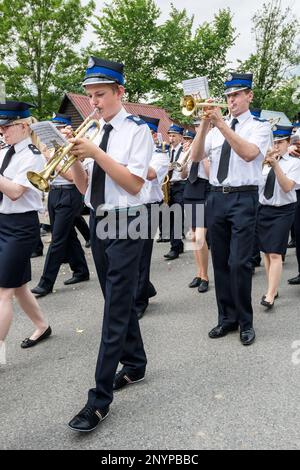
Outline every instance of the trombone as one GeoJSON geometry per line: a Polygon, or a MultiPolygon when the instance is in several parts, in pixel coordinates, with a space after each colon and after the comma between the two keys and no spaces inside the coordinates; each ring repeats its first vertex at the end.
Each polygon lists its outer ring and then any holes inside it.
{"type": "Polygon", "coordinates": [[[200,116],[204,114],[203,110],[201,108],[209,107],[213,107],[228,108],[228,104],[224,102],[219,102],[215,101],[211,102],[207,102],[207,100],[200,98],[195,95],[186,95],[181,98],[180,103],[182,113],[186,116],[190,116],[194,115],[196,116],[200,116]],[[199,109],[202,111],[199,113],[199,109]]]}
{"type": "MultiPolygon", "coordinates": [[[[50,182],[56,178],[60,174],[66,173],[78,158],[74,155],[68,155],[76,143],[76,139],[75,142],[57,148],[53,156],[49,160],[41,172],[27,171],[27,177],[31,184],[41,191],[49,192],[50,187],[50,182]]],[[[100,130],[100,125],[98,120],[92,118],[96,111],[95,109],[72,134],[77,139],[84,137],[87,132],[95,125],[96,129],[88,138],[93,141],[100,130]]]]}
{"type": "Polygon", "coordinates": [[[180,162],[176,161],[171,163],[169,167],[169,170],[175,170],[179,172],[182,172],[183,169],[189,161],[190,159],[192,148],[192,143],[186,152],[186,153],[182,162],[180,162]]]}

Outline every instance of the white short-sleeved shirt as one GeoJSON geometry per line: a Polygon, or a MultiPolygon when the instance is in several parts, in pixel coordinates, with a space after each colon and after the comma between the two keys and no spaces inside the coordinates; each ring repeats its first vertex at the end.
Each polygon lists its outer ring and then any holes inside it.
{"type": "MultiPolygon", "coordinates": [[[[185,156],[185,152],[182,150],[180,154],[178,159],[176,161],[176,157],[179,151],[182,147],[182,145],[180,142],[175,149],[175,157],[173,161],[173,162],[177,161],[178,163],[182,163],[184,160],[185,156]]],[[[176,171],[178,170],[173,170],[172,176],[170,181],[173,182],[182,181],[186,180],[186,178],[184,179],[181,178],[181,172],[176,171]]],[[[172,150],[170,151],[172,152],[172,150]]],[[[170,154],[172,155],[172,153],[170,154]]]]}
{"type": "Polygon", "coordinates": [[[142,189],[142,196],[145,203],[151,203],[158,202],[162,201],[163,197],[163,193],[161,187],[165,177],[168,172],[168,168],[170,160],[169,158],[169,154],[161,152],[159,149],[155,149],[150,162],[149,166],[155,170],[157,177],[151,181],[147,180],[146,181],[142,189]]]}
{"type": "MultiPolygon", "coordinates": [[[[122,107],[118,114],[109,122],[113,127],[110,133],[106,153],[113,159],[120,164],[128,168],[131,174],[138,176],[146,181],[150,159],[151,160],[153,149],[153,139],[149,128],[146,123],[141,124],[141,120],[135,116],[130,118],[130,114],[122,107]]],[[[110,208],[123,208],[141,205],[143,202],[141,191],[135,195],[130,194],[106,174],[105,183],[105,207],[110,208]]],[[[86,161],[84,165],[88,173],[88,187],[85,196],[85,203],[88,207],[92,208],[90,201],[94,159],[86,161]]],[[[98,147],[102,139],[104,133],[103,128],[106,123],[102,118],[100,122],[101,131],[93,141],[98,147]]]]}
{"type": "MultiPolygon", "coordinates": [[[[271,128],[268,121],[262,121],[252,116],[249,110],[237,117],[238,121],[235,128],[235,132],[242,138],[248,142],[256,145],[260,151],[259,155],[252,162],[245,162],[232,148],[229,164],[228,176],[220,185],[217,176],[222,147],[225,139],[223,135],[217,127],[211,129],[207,135],[205,142],[205,151],[206,155],[210,160],[210,174],[209,181],[214,186],[231,186],[256,185],[261,185],[263,181],[261,165],[267,151],[271,146],[271,128]]],[[[226,123],[230,128],[233,117],[226,123]]]]}
{"type": "MultiPolygon", "coordinates": [[[[0,204],[0,213],[4,214],[21,213],[32,211],[39,211],[43,210],[42,199],[42,193],[30,183],[27,177],[27,172],[30,171],[40,172],[44,167],[45,163],[45,159],[42,154],[33,152],[29,146],[33,144],[31,138],[27,138],[14,145],[15,151],[8,166],[4,172],[3,176],[15,183],[26,187],[26,190],[18,200],[13,201],[3,193],[3,198],[0,204]]],[[[0,151],[0,168],[1,166],[8,148],[6,147],[0,151]]]]}
{"type": "Polygon", "coordinates": [[[268,174],[271,169],[270,165],[264,165],[262,172],[264,180],[263,186],[259,188],[259,202],[264,205],[279,206],[290,204],[296,202],[297,198],[296,194],[296,190],[300,188],[300,159],[293,157],[286,153],[279,161],[279,165],[283,172],[288,178],[296,183],[293,189],[287,193],[283,191],[276,178],[275,183],[273,196],[269,200],[264,197],[264,190],[268,174]]]}

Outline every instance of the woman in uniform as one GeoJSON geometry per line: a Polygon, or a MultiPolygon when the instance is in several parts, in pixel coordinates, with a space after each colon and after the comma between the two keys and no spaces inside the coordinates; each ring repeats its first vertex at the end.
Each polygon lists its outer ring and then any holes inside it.
{"type": "MultiPolygon", "coordinates": [[[[194,250],[193,250],[197,268],[197,272],[196,276],[189,284],[189,288],[197,288],[199,293],[204,293],[208,291],[209,282],[208,275],[208,246],[206,240],[206,233],[207,231],[204,212],[206,199],[210,186],[208,180],[209,168],[208,159],[200,162],[187,162],[181,174],[183,179],[187,178],[187,182],[184,191],[184,205],[188,220],[189,225],[192,231],[192,241],[194,244],[194,250]]],[[[185,151],[189,153],[195,134],[191,131],[185,131],[183,135],[184,141],[190,144],[185,151]]]]}
{"type": "Polygon", "coordinates": [[[5,340],[13,317],[13,297],[15,296],[20,306],[32,321],[36,328],[32,335],[21,343],[22,348],[31,347],[51,335],[51,329],[29,287],[28,283],[31,279],[31,270],[30,257],[39,237],[39,230],[38,211],[42,209],[41,195],[30,183],[27,178],[27,171],[31,170],[40,171],[44,165],[44,160],[40,152],[32,142],[30,125],[33,121],[29,109],[32,105],[22,102],[8,101],[0,106],[0,131],[7,146],[0,151],[0,342],[5,340]]]}
{"type": "Polygon", "coordinates": [[[260,189],[258,216],[258,233],[260,249],[264,254],[266,272],[268,283],[267,293],[262,297],[261,304],[269,309],[273,307],[274,303],[274,299],[278,297],[278,288],[280,281],[282,269],[282,255],[285,255],[287,247],[289,234],[294,218],[296,203],[296,194],[295,187],[300,184],[300,163],[299,159],[293,157],[288,154],[288,150],[292,128],[288,126],[281,126],[277,125],[273,131],[274,141],[274,148],[268,152],[265,159],[263,168],[264,184],[260,189]]]}

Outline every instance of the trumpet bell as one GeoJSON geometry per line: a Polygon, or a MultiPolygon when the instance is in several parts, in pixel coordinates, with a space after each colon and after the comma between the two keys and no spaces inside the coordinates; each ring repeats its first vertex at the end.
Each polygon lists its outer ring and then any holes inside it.
{"type": "Polygon", "coordinates": [[[181,98],[181,104],[180,102],[182,114],[186,116],[190,116],[193,114],[194,114],[196,107],[196,102],[194,98],[190,95],[187,95],[181,98]]]}
{"type": "Polygon", "coordinates": [[[27,172],[27,177],[32,185],[41,191],[46,192],[48,192],[50,188],[50,186],[46,178],[43,177],[42,174],[36,172],[30,171],[27,172]]]}

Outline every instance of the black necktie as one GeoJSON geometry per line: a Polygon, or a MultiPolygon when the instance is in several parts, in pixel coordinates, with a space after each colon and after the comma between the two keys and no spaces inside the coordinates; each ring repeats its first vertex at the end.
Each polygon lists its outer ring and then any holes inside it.
{"type": "MultiPolygon", "coordinates": [[[[225,140],[222,147],[217,176],[218,181],[221,183],[225,180],[228,174],[229,164],[231,152],[231,147],[227,140],[225,140]]],[[[234,132],[235,128],[235,127],[238,122],[238,121],[235,117],[232,121],[231,126],[231,128],[234,132]]]]}
{"type": "MultiPolygon", "coordinates": [[[[105,202],[105,172],[94,160],[91,189],[91,204],[96,211],[97,207],[105,202]]],[[[103,128],[104,132],[101,142],[99,146],[106,153],[110,133],[113,128],[112,124],[105,124],[103,128]]]]}
{"type": "Polygon", "coordinates": [[[199,163],[201,162],[192,162],[192,163],[190,171],[188,178],[189,182],[192,184],[196,182],[198,177],[198,173],[199,163]]]}
{"type": "MultiPolygon", "coordinates": [[[[15,151],[14,146],[11,146],[8,150],[4,157],[0,170],[0,175],[3,175],[11,160],[11,158],[15,153],[15,151]]],[[[0,203],[2,202],[3,196],[3,194],[0,190],[0,203]]]]}
{"type": "Polygon", "coordinates": [[[171,162],[174,162],[175,150],[176,149],[172,149],[171,154],[171,162]]]}
{"type": "Polygon", "coordinates": [[[275,172],[273,168],[272,167],[268,174],[264,190],[264,196],[267,200],[271,199],[274,193],[275,182],[276,178],[275,172]]]}

